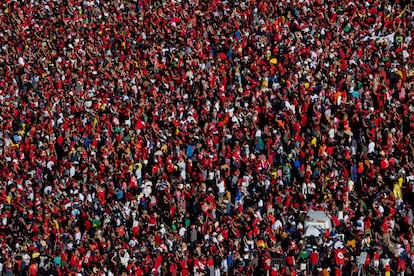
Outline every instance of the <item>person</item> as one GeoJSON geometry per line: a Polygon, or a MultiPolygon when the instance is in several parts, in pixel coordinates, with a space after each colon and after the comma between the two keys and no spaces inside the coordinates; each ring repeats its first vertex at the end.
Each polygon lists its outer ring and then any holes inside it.
{"type": "Polygon", "coordinates": [[[28,274],[28,275],[33,276],[39,275],[38,274],[38,264],[34,262],[33,262],[29,265],[28,274]]]}
{"type": "Polygon", "coordinates": [[[314,245],[314,247],[312,251],[309,256],[310,267],[310,271],[314,276],[317,273],[318,269],[319,259],[319,255],[317,251],[317,247],[316,249],[314,245]]]}

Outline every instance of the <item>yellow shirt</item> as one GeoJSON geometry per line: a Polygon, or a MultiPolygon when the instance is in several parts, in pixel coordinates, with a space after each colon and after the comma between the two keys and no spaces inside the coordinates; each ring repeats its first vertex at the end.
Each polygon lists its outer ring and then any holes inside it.
{"type": "Polygon", "coordinates": [[[351,239],[353,240],[348,240],[347,242],[347,246],[348,246],[354,249],[356,248],[356,243],[355,239],[351,239]]]}

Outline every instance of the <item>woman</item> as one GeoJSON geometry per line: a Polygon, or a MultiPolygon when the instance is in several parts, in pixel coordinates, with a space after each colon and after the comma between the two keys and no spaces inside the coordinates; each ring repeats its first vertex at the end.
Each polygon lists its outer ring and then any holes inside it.
{"type": "Polygon", "coordinates": [[[31,263],[29,267],[28,274],[30,276],[36,276],[38,271],[38,264],[34,262],[32,262],[32,265],[31,263]]]}

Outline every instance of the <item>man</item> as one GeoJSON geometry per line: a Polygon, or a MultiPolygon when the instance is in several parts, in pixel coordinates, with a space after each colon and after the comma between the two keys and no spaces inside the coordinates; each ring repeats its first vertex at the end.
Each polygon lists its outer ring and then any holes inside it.
{"type": "Polygon", "coordinates": [[[313,248],[313,250],[309,256],[310,264],[310,271],[313,273],[317,273],[318,266],[319,260],[319,254],[315,245],[313,248]]]}
{"type": "Polygon", "coordinates": [[[335,263],[338,269],[335,271],[337,271],[341,272],[346,260],[345,255],[344,255],[346,251],[345,250],[343,247],[343,246],[340,247],[334,250],[334,253],[335,263]]]}

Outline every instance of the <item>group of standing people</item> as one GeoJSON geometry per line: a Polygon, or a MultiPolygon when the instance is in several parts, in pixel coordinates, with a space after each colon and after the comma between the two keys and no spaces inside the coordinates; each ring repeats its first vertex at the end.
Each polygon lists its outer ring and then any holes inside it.
{"type": "Polygon", "coordinates": [[[413,51],[414,3],[410,1],[287,0],[275,1],[178,0],[166,1],[138,0],[39,0],[7,1],[0,3],[0,240],[0,275],[356,275],[360,269],[371,275],[408,275],[414,270],[413,199],[414,187],[414,85],[413,51]],[[334,227],[318,236],[308,237],[304,226],[308,210],[326,211],[334,227]]]}

